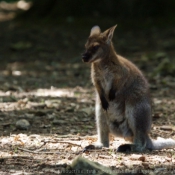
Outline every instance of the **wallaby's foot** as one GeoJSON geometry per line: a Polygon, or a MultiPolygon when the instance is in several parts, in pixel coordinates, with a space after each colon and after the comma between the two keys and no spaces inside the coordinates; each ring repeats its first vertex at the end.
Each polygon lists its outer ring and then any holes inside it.
{"type": "Polygon", "coordinates": [[[93,145],[90,145],[86,146],[83,150],[83,152],[89,151],[90,150],[95,149],[95,146],[93,145]]]}
{"type": "Polygon", "coordinates": [[[132,150],[132,144],[122,144],[124,145],[120,145],[117,149],[117,152],[123,152],[121,153],[131,152],[132,150]]]}
{"type": "Polygon", "coordinates": [[[83,152],[94,149],[100,149],[105,146],[105,147],[109,147],[108,146],[98,142],[94,143],[85,147],[83,150],[83,152]]]}
{"type": "Polygon", "coordinates": [[[117,150],[117,152],[121,152],[125,153],[130,152],[142,152],[147,150],[151,150],[147,148],[146,148],[143,146],[132,144],[122,144],[124,145],[120,145],[117,150]]]}

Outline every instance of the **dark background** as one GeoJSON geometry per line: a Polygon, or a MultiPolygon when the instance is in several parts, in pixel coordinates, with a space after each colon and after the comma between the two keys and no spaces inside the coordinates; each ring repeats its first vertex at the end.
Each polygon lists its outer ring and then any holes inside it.
{"type": "Polygon", "coordinates": [[[167,1],[165,0],[133,0],[129,1],[125,0],[108,0],[110,1],[102,0],[95,0],[97,1],[89,0],[73,0],[75,1],[67,0],[63,1],[53,0],[45,0],[41,1],[33,0],[34,5],[30,11],[33,12],[34,17],[39,16],[37,17],[42,17],[50,15],[52,17],[66,17],[70,16],[75,17],[91,17],[100,18],[104,17],[120,19],[131,19],[136,20],[140,19],[141,20],[145,19],[158,18],[166,18],[171,17],[173,21],[174,19],[174,14],[175,2],[172,0],[167,1]]]}

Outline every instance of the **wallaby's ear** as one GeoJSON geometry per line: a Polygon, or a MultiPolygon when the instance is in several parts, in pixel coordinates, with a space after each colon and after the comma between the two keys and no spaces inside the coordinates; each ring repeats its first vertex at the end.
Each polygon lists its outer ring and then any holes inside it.
{"type": "Polygon", "coordinates": [[[92,28],[90,34],[90,36],[95,35],[97,35],[101,33],[100,27],[99,26],[95,26],[93,27],[92,28]]]}
{"type": "Polygon", "coordinates": [[[110,44],[112,40],[114,31],[117,26],[117,25],[114,26],[108,29],[104,32],[103,32],[102,36],[103,35],[106,39],[107,44],[110,44]]]}

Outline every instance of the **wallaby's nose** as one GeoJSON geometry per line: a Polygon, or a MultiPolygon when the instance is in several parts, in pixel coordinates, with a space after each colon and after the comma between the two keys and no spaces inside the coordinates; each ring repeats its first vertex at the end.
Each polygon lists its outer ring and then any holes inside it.
{"type": "Polygon", "coordinates": [[[84,62],[88,62],[91,56],[90,54],[86,52],[87,53],[82,54],[82,59],[84,62]]]}

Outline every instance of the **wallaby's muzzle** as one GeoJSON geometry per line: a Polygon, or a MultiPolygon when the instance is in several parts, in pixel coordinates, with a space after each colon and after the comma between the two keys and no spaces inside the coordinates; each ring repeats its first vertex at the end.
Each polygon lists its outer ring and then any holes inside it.
{"type": "Polygon", "coordinates": [[[86,52],[82,55],[82,60],[85,62],[89,62],[89,60],[90,60],[92,55],[90,53],[86,52]]]}

